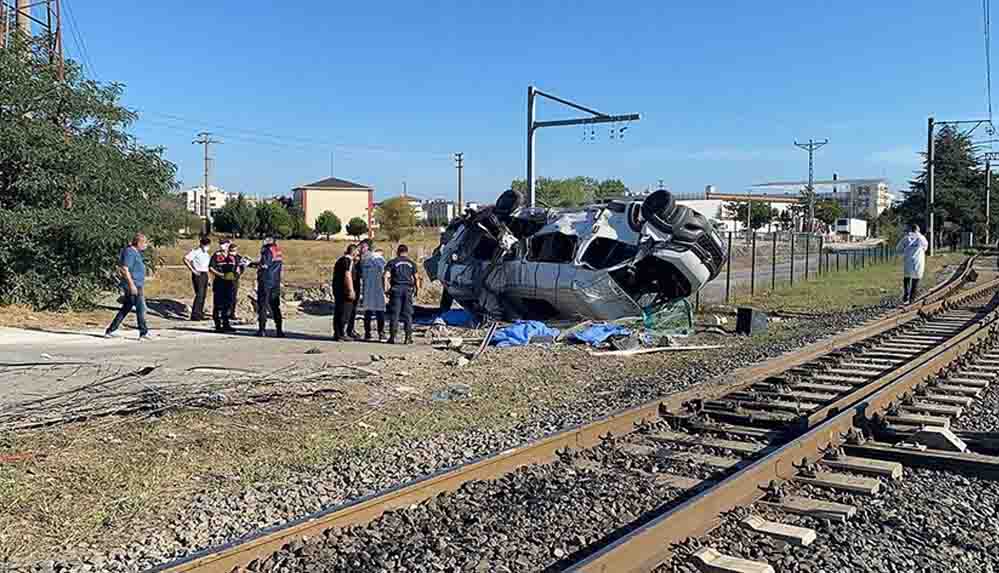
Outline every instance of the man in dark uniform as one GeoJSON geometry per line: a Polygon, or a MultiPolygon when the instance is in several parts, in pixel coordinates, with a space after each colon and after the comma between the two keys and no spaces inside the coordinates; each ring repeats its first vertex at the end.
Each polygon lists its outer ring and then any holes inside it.
{"type": "Polygon", "coordinates": [[[267,237],[263,242],[259,261],[250,265],[257,267],[257,302],[258,324],[257,336],[262,337],[266,335],[267,313],[269,309],[274,320],[276,331],[276,337],[284,338],[282,318],[280,307],[280,297],[281,275],[283,267],[283,257],[281,249],[273,238],[267,237]]]}
{"type": "Polygon", "coordinates": [[[351,267],[351,274],[354,297],[352,304],[351,312],[346,321],[346,335],[356,340],[360,340],[360,336],[356,331],[356,325],[361,292],[361,274],[360,263],[362,258],[368,253],[370,246],[370,241],[367,238],[358,244],[353,254],[353,261],[351,267]]]}
{"type": "Polygon", "coordinates": [[[357,292],[355,288],[355,282],[353,277],[355,268],[354,253],[357,245],[349,244],[346,249],[344,254],[335,262],[331,283],[334,300],[333,335],[333,341],[342,341],[352,326],[347,323],[353,320],[357,292]]]}
{"type": "Polygon", "coordinates": [[[408,255],[408,247],[402,243],[397,249],[397,257],[386,264],[385,273],[388,280],[390,324],[390,336],[388,340],[388,344],[394,344],[401,314],[405,332],[405,344],[412,344],[412,329],[413,301],[420,286],[421,281],[416,264],[408,255]]]}
{"type": "Polygon", "coordinates": [[[228,245],[221,245],[212,257],[209,266],[209,272],[214,277],[212,285],[213,295],[213,305],[212,314],[216,332],[234,332],[235,330],[230,323],[230,308],[234,302],[233,284],[236,278],[237,266],[237,261],[228,251],[228,245]]]}

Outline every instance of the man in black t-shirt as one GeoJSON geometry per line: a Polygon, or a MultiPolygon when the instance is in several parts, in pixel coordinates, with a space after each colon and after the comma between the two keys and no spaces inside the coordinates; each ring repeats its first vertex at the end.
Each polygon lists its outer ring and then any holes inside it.
{"type": "Polygon", "coordinates": [[[413,301],[421,283],[416,264],[408,255],[408,247],[404,244],[400,244],[397,250],[397,257],[386,264],[385,275],[388,280],[390,324],[390,336],[388,340],[388,344],[394,344],[400,317],[402,317],[405,333],[405,344],[412,344],[412,329],[413,301]]]}
{"type": "Polygon", "coordinates": [[[353,309],[356,298],[353,276],[354,266],[354,259],[353,255],[356,247],[354,244],[349,244],[343,256],[335,262],[332,279],[332,290],[334,298],[333,341],[339,341],[345,338],[348,320],[353,318],[353,309]]]}

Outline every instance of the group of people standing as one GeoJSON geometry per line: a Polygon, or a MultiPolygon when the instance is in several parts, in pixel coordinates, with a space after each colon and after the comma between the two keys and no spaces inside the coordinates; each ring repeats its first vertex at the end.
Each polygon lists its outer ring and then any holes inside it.
{"type": "Polygon", "coordinates": [[[230,322],[237,319],[237,304],[240,278],[248,267],[257,267],[258,336],[265,336],[268,309],[274,319],[277,337],[284,337],[280,309],[280,279],[283,263],[283,254],[273,237],[264,239],[259,259],[254,261],[240,255],[238,246],[227,239],[222,240],[213,254],[209,255],[211,240],[204,236],[196,248],[191,250],[184,258],[184,263],[191,272],[193,289],[195,296],[192,304],[191,321],[205,321],[204,307],[209,279],[212,280],[213,303],[212,316],[216,332],[235,332],[230,322]]]}
{"type": "Polygon", "coordinates": [[[373,341],[372,321],[376,321],[378,342],[385,341],[385,313],[389,311],[389,344],[396,343],[399,320],[403,322],[405,344],[412,343],[413,301],[422,283],[415,262],[409,258],[407,245],[398,245],[395,258],[386,263],[383,252],[375,248],[370,238],[357,243],[348,245],[344,253],[335,263],[331,283],[334,302],[333,329],[333,341],[361,340],[356,331],[357,312],[363,311],[364,341],[373,341]]]}

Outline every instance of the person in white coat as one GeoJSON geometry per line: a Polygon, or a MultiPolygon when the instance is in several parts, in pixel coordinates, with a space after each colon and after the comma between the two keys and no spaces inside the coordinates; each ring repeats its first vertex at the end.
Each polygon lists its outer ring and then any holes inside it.
{"type": "Polygon", "coordinates": [[[909,304],[915,299],[919,281],[923,277],[925,266],[925,254],[928,247],[927,239],[920,231],[918,224],[911,224],[909,231],[899,241],[896,246],[896,251],[903,257],[903,304],[909,304]]]}
{"type": "Polygon", "coordinates": [[[359,265],[360,269],[361,287],[360,292],[364,326],[364,340],[368,341],[372,340],[371,322],[373,317],[377,320],[378,342],[384,341],[384,334],[386,303],[383,279],[386,263],[382,250],[375,250],[368,239],[368,250],[362,258],[359,265]]]}

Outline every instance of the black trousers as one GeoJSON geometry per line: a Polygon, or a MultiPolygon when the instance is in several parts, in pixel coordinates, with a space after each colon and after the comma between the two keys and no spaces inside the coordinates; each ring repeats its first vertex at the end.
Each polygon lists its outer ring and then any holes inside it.
{"type": "Polygon", "coordinates": [[[364,326],[365,338],[371,338],[371,322],[373,317],[376,318],[379,337],[383,336],[385,324],[385,311],[367,310],[364,313],[364,326]]]}
{"type": "Polygon", "coordinates": [[[343,338],[347,332],[351,332],[352,328],[351,321],[353,321],[355,309],[355,301],[348,301],[345,296],[335,296],[333,324],[334,328],[334,339],[338,340],[343,338]]]}
{"type": "Polygon", "coordinates": [[[413,297],[413,291],[412,287],[400,286],[392,286],[389,295],[390,333],[390,337],[394,338],[398,330],[398,323],[401,317],[403,324],[405,333],[408,338],[412,335],[413,297]]]}
{"type": "Polygon", "coordinates": [[[915,299],[916,297],[918,286],[920,279],[905,277],[903,280],[903,300],[909,302],[915,299]]]}
{"type": "MultiPolygon", "coordinates": [[[[346,332],[351,335],[356,336],[356,323],[358,312],[358,305],[356,300],[350,303],[351,308],[346,320],[346,332]]],[[[355,293],[360,293],[360,289],[355,289],[355,293]]]]}
{"type": "Polygon", "coordinates": [[[283,325],[280,307],[280,287],[269,288],[265,286],[258,285],[257,294],[257,303],[258,329],[262,331],[266,330],[268,311],[269,310],[275,324],[276,332],[283,333],[283,325]]]}
{"type": "Polygon", "coordinates": [[[233,302],[233,291],[231,282],[219,279],[217,279],[212,283],[213,295],[213,304],[212,317],[217,330],[230,328],[230,323],[229,318],[230,308],[233,302]]]}
{"type": "Polygon", "coordinates": [[[196,321],[204,320],[204,307],[207,293],[208,283],[208,273],[204,272],[196,275],[192,273],[192,284],[194,292],[194,299],[192,303],[191,320],[196,321]]]}

